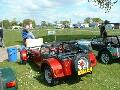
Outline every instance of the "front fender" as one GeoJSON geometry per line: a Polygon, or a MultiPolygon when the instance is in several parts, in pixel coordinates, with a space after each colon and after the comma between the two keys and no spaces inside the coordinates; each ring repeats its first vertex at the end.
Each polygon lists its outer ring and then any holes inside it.
{"type": "Polygon", "coordinates": [[[49,65],[53,74],[53,77],[56,78],[64,77],[65,75],[64,76],[64,71],[62,66],[60,62],[55,58],[50,58],[43,60],[42,65],[47,65],[45,64],[49,65]]]}

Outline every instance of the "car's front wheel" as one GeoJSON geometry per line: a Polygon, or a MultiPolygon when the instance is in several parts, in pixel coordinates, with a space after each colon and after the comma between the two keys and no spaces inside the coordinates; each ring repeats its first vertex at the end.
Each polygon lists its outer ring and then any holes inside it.
{"type": "Polygon", "coordinates": [[[50,67],[49,66],[45,66],[44,71],[44,78],[47,83],[51,86],[58,84],[59,81],[57,80],[59,79],[53,78],[53,75],[50,67]]]}
{"type": "Polygon", "coordinates": [[[112,59],[112,58],[109,52],[105,51],[106,52],[101,52],[100,57],[99,55],[101,62],[102,60],[102,63],[106,64],[110,64],[112,59]]]}

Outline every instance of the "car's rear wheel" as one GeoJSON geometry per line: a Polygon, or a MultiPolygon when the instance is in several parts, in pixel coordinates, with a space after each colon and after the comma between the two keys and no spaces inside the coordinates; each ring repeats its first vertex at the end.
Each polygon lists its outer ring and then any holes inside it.
{"type": "Polygon", "coordinates": [[[59,79],[53,78],[53,74],[50,67],[49,66],[45,66],[44,71],[44,78],[47,83],[51,86],[58,84],[59,81],[57,80],[59,79]]]}
{"type": "Polygon", "coordinates": [[[111,62],[112,57],[111,56],[109,53],[110,52],[105,51],[107,52],[101,52],[100,57],[99,55],[101,62],[102,60],[102,63],[106,64],[110,64],[111,62]]]}
{"type": "Polygon", "coordinates": [[[22,64],[26,65],[27,63],[27,61],[22,60],[22,64]]]}

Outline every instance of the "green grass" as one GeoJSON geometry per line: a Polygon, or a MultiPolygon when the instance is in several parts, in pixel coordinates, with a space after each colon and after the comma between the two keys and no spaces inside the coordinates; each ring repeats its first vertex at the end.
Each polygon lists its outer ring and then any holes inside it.
{"type": "MultiPolygon", "coordinates": [[[[18,83],[18,90],[120,90],[120,63],[118,62],[114,62],[114,63],[110,65],[106,65],[99,63],[97,65],[93,70],[93,74],[91,75],[87,75],[81,78],[81,79],[76,76],[70,77],[62,80],[60,84],[53,87],[49,87],[44,81],[42,77],[42,73],[39,73],[39,71],[37,67],[31,63],[26,65],[20,65],[19,62],[13,63],[7,61],[3,61],[5,62],[0,63],[0,67],[11,67],[15,72],[17,77],[18,83]]],[[[56,33],[57,37],[57,41],[66,40],[71,40],[85,38],[91,38],[97,35],[99,35],[99,31],[97,30],[90,30],[92,31],[86,30],[77,30],[79,29],[74,30],[70,30],[66,29],[67,30],[57,30],[56,33]]],[[[21,32],[19,31],[15,31],[5,30],[5,42],[6,46],[9,46],[17,44],[21,44],[21,32]]],[[[44,42],[47,41],[49,42],[54,40],[54,36],[47,36],[47,30],[41,30],[37,31],[33,31],[36,37],[42,37],[44,38],[44,42]]],[[[108,31],[108,34],[111,35],[120,35],[120,31],[118,30],[114,31],[108,31]]]]}
{"type": "Polygon", "coordinates": [[[119,90],[120,88],[120,72],[119,67],[120,69],[120,63],[114,63],[110,65],[106,65],[99,63],[97,65],[94,69],[92,75],[88,75],[81,78],[81,79],[74,76],[75,77],[70,77],[61,81],[60,85],[57,85],[53,87],[47,86],[47,85],[44,81],[42,77],[42,74],[38,72],[40,71],[34,66],[36,65],[28,65],[30,64],[25,65],[21,65],[18,63],[13,63],[5,61],[6,62],[0,63],[0,67],[8,67],[8,66],[12,68],[16,73],[17,77],[19,90],[74,90],[72,89],[77,90],[119,90]]]}
{"type": "MultiPolygon", "coordinates": [[[[63,30],[55,30],[56,32],[56,39],[57,41],[68,40],[74,40],[83,38],[86,39],[93,38],[94,36],[98,36],[99,34],[99,30],[87,30],[71,29],[67,29],[63,30]]],[[[22,31],[16,30],[13,31],[9,30],[5,30],[4,33],[4,41],[6,46],[8,46],[20,44],[22,43],[21,32],[22,31]]],[[[33,30],[33,32],[36,37],[37,38],[42,37],[44,40],[44,42],[50,42],[55,40],[55,36],[54,35],[48,36],[47,34],[48,30],[33,30]]],[[[108,35],[120,35],[120,31],[118,30],[116,30],[112,31],[114,30],[109,30],[108,33],[108,35]]]]}

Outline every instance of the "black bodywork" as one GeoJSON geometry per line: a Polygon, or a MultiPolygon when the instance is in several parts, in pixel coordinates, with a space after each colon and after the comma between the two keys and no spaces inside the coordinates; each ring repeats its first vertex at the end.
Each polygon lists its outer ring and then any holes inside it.
{"type": "Polygon", "coordinates": [[[114,59],[116,59],[120,57],[120,36],[107,36],[107,37],[104,41],[102,37],[96,37],[92,39],[91,43],[92,49],[98,51],[98,58],[101,59],[102,59],[102,55],[106,58],[108,56],[108,62],[104,62],[104,60],[101,60],[105,63],[109,63],[114,59]],[[107,56],[105,56],[106,54],[107,56]]]}
{"type": "Polygon", "coordinates": [[[96,37],[92,39],[91,45],[93,49],[99,51],[103,49],[107,49],[107,46],[110,45],[114,47],[120,47],[120,36],[107,36],[106,40],[104,42],[102,37],[96,37]]]}

